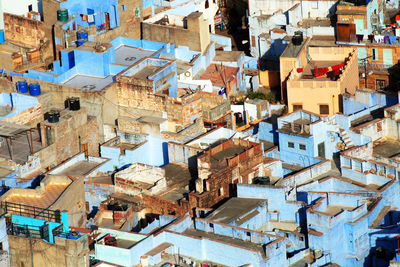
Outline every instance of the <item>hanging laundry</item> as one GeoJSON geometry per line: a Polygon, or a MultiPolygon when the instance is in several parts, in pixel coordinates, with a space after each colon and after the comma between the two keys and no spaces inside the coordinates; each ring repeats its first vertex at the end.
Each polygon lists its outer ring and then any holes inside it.
{"type": "Polygon", "coordinates": [[[391,44],[395,44],[397,37],[395,36],[389,36],[390,45],[391,44]]]}
{"type": "Polygon", "coordinates": [[[87,21],[88,20],[88,16],[85,14],[81,14],[82,18],[82,21],[87,21]]]}
{"type": "Polygon", "coordinates": [[[372,43],[374,40],[374,35],[368,35],[368,40],[372,43]]]}
{"type": "Polygon", "coordinates": [[[89,22],[87,23],[93,23],[94,21],[94,15],[88,15],[87,21],[89,22]]]}

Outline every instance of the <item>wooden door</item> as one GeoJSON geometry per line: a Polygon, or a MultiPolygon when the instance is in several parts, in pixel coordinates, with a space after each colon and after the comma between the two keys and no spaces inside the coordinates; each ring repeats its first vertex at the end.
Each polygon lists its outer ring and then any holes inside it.
{"type": "Polygon", "coordinates": [[[106,11],[105,16],[106,30],[110,30],[110,19],[109,12],[108,14],[106,11]]]}
{"type": "Polygon", "coordinates": [[[81,144],[81,150],[84,154],[85,152],[85,157],[88,157],[88,145],[86,142],[85,144],[81,144]]]}

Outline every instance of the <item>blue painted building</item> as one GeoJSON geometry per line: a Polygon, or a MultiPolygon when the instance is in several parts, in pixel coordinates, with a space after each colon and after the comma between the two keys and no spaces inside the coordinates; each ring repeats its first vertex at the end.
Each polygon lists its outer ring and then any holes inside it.
{"type": "Polygon", "coordinates": [[[24,77],[62,84],[73,87],[81,88],[84,90],[101,90],[106,87],[114,81],[114,76],[125,70],[130,66],[138,62],[147,57],[152,57],[157,58],[161,55],[174,56],[175,49],[173,45],[150,41],[133,39],[122,37],[118,37],[109,43],[103,44],[99,46],[91,42],[86,43],[82,46],[72,51],[68,50],[61,51],[61,60],[53,62],[53,71],[49,72],[43,72],[34,70],[30,70],[22,76],[24,77]]]}
{"type": "Polygon", "coordinates": [[[189,216],[185,216],[170,223],[170,220],[163,220],[166,227],[156,234],[148,235],[130,233],[105,229],[98,229],[101,233],[97,239],[95,247],[95,255],[96,259],[124,266],[129,266],[141,264],[157,265],[168,262],[168,258],[164,258],[166,254],[179,256],[182,261],[188,264],[220,264],[228,266],[242,266],[250,263],[254,266],[283,266],[287,265],[285,248],[286,242],[284,238],[275,235],[232,226],[204,219],[196,219],[195,223],[191,220],[189,216]],[[117,239],[117,246],[108,246],[101,240],[109,234],[117,239]],[[118,240],[128,240],[131,244],[128,249],[124,248],[123,243],[118,240]],[[235,242],[235,246],[231,246],[230,242],[235,242]]]}

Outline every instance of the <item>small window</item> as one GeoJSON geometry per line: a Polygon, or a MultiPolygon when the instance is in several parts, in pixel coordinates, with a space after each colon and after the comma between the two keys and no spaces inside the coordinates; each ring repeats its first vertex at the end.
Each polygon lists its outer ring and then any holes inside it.
{"type": "Polygon", "coordinates": [[[33,11],[33,7],[32,4],[28,6],[28,10],[29,12],[33,11]]]}
{"type": "Polygon", "coordinates": [[[376,48],[372,48],[371,52],[372,56],[372,60],[377,61],[378,59],[378,49],[376,48]]]}
{"type": "Polygon", "coordinates": [[[126,5],[124,3],[122,6],[121,4],[121,9],[122,11],[126,11],[126,5]]]}
{"type": "Polygon", "coordinates": [[[303,108],[303,106],[299,104],[293,104],[293,111],[302,110],[303,108]]]}
{"type": "Polygon", "coordinates": [[[213,223],[209,223],[209,227],[212,228],[214,228],[214,224],[213,223]]]}
{"type": "Polygon", "coordinates": [[[381,132],[382,130],[382,122],[378,122],[377,125],[377,132],[381,132]]]}
{"type": "Polygon", "coordinates": [[[288,142],[288,148],[294,148],[294,143],[292,142],[288,142]]]}
{"type": "Polygon", "coordinates": [[[246,232],[247,236],[250,237],[251,235],[251,233],[250,232],[246,232]]]}
{"type": "Polygon", "coordinates": [[[207,0],[205,2],[205,9],[208,9],[209,7],[209,1],[207,0]]]}
{"type": "Polygon", "coordinates": [[[299,149],[302,150],[306,150],[306,145],[304,144],[299,144],[299,149]]]}
{"type": "Polygon", "coordinates": [[[224,194],[223,189],[222,187],[221,187],[218,191],[218,196],[223,196],[223,192],[224,194]]]}
{"type": "Polygon", "coordinates": [[[376,79],[375,82],[375,89],[378,90],[384,90],[386,87],[386,80],[382,79],[376,79]]]}
{"type": "Polygon", "coordinates": [[[319,105],[320,110],[320,114],[323,115],[329,115],[329,105],[319,105]]]}
{"type": "Polygon", "coordinates": [[[255,36],[253,35],[251,35],[251,46],[254,47],[256,46],[255,36]]]}

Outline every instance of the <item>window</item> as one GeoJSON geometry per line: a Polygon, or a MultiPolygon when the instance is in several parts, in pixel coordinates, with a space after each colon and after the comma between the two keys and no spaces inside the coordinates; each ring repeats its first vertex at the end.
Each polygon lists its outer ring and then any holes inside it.
{"type": "Polygon", "coordinates": [[[251,46],[254,47],[256,46],[255,37],[254,35],[251,35],[251,46]]]}
{"type": "Polygon", "coordinates": [[[372,56],[372,60],[377,61],[378,59],[378,49],[376,48],[372,48],[371,52],[372,56]]]}
{"type": "Polygon", "coordinates": [[[382,130],[382,122],[378,122],[377,125],[377,132],[381,132],[382,130]]]}
{"type": "Polygon", "coordinates": [[[32,4],[28,6],[28,10],[30,13],[33,9],[33,8],[32,4]]]}
{"type": "Polygon", "coordinates": [[[222,187],[221,187],[218,191],[218,196],[223,196],[223,192],[224,194],[223,189],[222,187]]]}
{"type": "Polygon", "coordinates": [[[250,232],[246,232],[246,234],[249,238],[251,235],[251,233],[250,232]]]}
{"type": "Polygon", "coordinates": [[[209,7],[209,1],[207,0],[205,2],[205,9],[208,9],[209,7]]]}
{"type": "Polygon", "coordinates": [[[323,115],[329,115],[329,105],[325,105],[326,104],[322,105],[319,105],[320,110],[320,114],[323,115]]]}
{"type": "Polygon", "coordinates": [[[121,4],[121,9],[122,11],[126,11],[126,5],[124,3],[122,6],[121,4]]]}
{"type": "Polygon", "coordinates": [[[376,79],[375,82],[375,89],[378,90],[382,90],[386,88],[386,80],[382,79],[376,79]]]}
{"type": "Polygon", "coordinates": [[[213,223],[209,223],[209,227],[212,228],[214,228],[214,224],[213,223]]]}
{"type": "Polygon", "coordinates": [[[303,106],[300,104],[293,104],[293,111],[295,111],[303,109],[303,106]]]}
{"type": "Polygon", "coordinates": [[[299,144],[299,149],[302,150],[306,150],[306,145],[304,144],[299,144]]]}
{"type": "Polygon", "coordinates": [[[288,142],[288,147],[290,148],[294,148],[294,143],[292,142],[288,142]]]}

